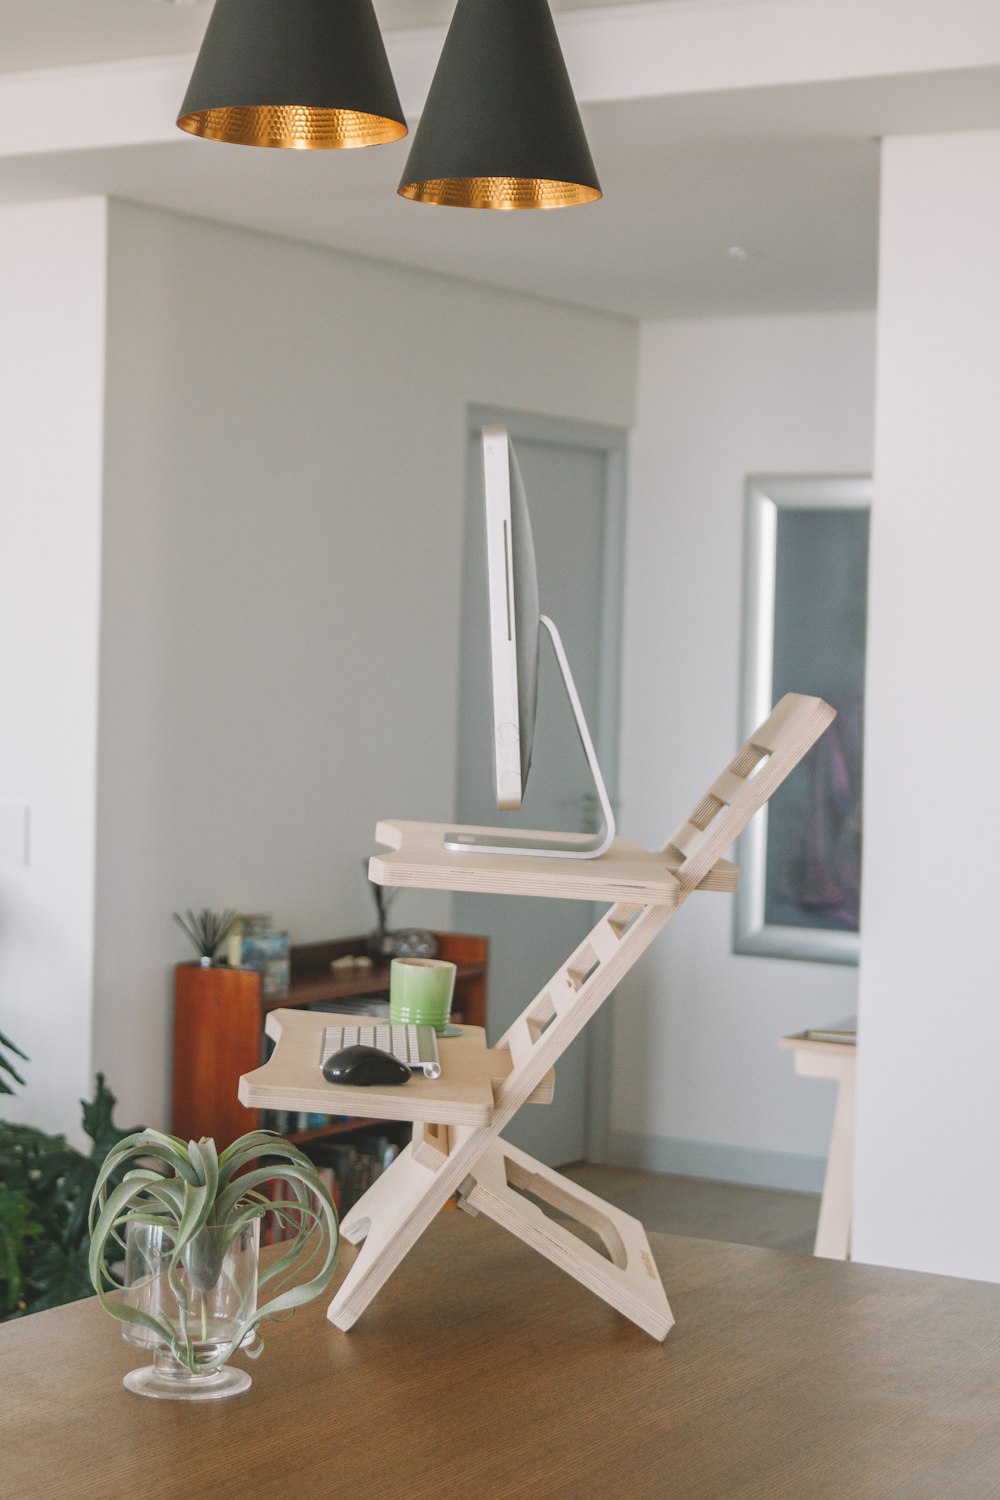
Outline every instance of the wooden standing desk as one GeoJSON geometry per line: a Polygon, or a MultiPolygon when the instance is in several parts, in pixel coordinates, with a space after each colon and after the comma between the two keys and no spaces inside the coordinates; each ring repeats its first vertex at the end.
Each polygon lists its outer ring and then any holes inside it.
{"type": "MultiPolygon", "coordinates": [[[[455,850],[449,825],[388,821],[378,824],[376,838],[391,851],[370,860],[370,879],[383,885],[611,902],[591,931],[491,1049],[498,1071],[493,1073],[482,1046],[477,1080],[459,1065],[459,1054],[442,1044],[442,1074],[430,1091],[409,1085],[401,1090],[365,1089],[368,1111],[377,1115],[380,1107],[414,1123],[413,1140],[344,1217],[342,1238],[364,1246],[329,1309],[329,1319],[344,1331],[351,1328],[454,1192],[470,1211],[498,1222],[660,1340],[675,1322],[642,1225],[504,1141],[500,1135],[522,1106],[538,1100],[560,1058],[654,939],[694,892],[733,890],[737,871],[722,856],[828,726],[835,711],[821,699],[789,692],[735,755],[659,851],[647,851],[630,839],[616,839],[602,855],[586,861],[455,850]],[[539,1199],[599,1236],[606,1255],[539,1210],[539,1199]],[[477,1113],[469,1116],[471,1082],[477,1113]]],[[[319,1088],[319,1037],[295,1028],[287,1012],[275,1011],[267,1024],[277,1048],[266,1065],[240,1078],[240,1102],[257,1107],[351,1110],[350,1090],[319,1088]]]]}
{"type": "MultiPolygon", "coordinates": [[[[94,1299],[0,1326],[0,1491],[6,1500],[299,1500],[607,1500],[990,1500],[1000,1492],[1000,1287],[696,1240],[650,1235],[651,1246],[678,1312],[672,1339],[659,1344],[508,1233],[445,1210],[419,1242],[349,1339],[329,1325],[322,1298],[270,1330],[248,1394],[203,1406],[142,1400],[121,1387],[121,1376],[140,1359],[94,1299]]],[[[357,1253],[345,1247],[344,1270],[357,1253]]]]}

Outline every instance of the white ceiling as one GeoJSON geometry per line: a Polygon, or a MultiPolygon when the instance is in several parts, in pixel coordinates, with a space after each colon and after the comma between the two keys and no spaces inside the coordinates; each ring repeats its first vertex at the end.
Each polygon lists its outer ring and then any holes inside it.
{"type": "Polygon", "coordinates": [[[0,197],[106,194],[389,260],[636,317],[855,308],[875,305],[878,149],[871,141],[809,141],[773,138],[700,141],[689,134],[690,103],[665,110],[661,101],[592,105],[585,110],[587,128],[606,194],[597,205],[557,213],[505,214],[442,209],[405,202],[394,191],[406,159],[406,143],[364,151],[299,153],[241,149],[181,136],[177,143],[63,155],[0,165],[0,197]],[[730,245],[748,249],[746,261],[729,256],[730,245]],[[641,154],[631,148],[638,127],[644,144],[641,154]]]}
{"type": "MultiPolygon", "coordinates": [[[[791,312],[873,307],[876,299],[879,137],[886,134],[1000,124],[996,67],[792,84],[666,92],[655,97],[607,98],[582,107],[605,198],[594,206],[552,213],[500,214],[442,209],[404,202],[394,192],[406,158],[407,142],[363,151],[302,153],[250,150],[192,139],[169,128],[156,143],[109,148],[0,153],[0,201],[88,193],[107,194],[635,317],[791,312]]],[[[0,72],[195,50],[210,8],[207,0],[180,5],[155,0],[0,0],[0,72]]],[[[374,0],[386,30],[447,21],[453,0],[374,0]]],[[[753,0],[658,0],[671,14],[712,10],[723,23],[753,0]]],[[[807,10],[811,0],[776,0],[776,11],[807,10]]],[[[599,0],[554,0],[554,9],[580,9],[599,0]]]]}
{"type": "MultiPolygon", "coordinates": [[[[199,46],[212,7],[209,0],[105,0],[0,0],[0,72],[43,68],[193,51],[199,46]]],[[[373,0],[380,26],[386,31],[446,25],[454,9],[454,0],[373,0]]],[[[553,11],[595,8],[624,4],[630,0],[549,0],[553,11]]]]}

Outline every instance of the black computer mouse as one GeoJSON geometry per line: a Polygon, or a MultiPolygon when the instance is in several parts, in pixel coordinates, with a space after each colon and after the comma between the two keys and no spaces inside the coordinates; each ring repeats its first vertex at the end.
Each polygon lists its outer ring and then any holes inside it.
{"type": "Polygon", "coordinates": [[[330,1055],[322,1065],[323,1076],[331,1083],[354,1086],[393,1085],[403,1084],[411,1078],[410,1069],[391,1053],[371,1046],[356,1044],[344,1048],[330,1055]]]}

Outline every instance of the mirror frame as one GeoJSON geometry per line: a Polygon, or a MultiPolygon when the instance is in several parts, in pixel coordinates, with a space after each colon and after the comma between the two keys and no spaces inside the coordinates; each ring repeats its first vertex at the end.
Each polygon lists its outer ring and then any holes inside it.
{"type": "MultiPolygon", "coordinates": [[[[742,743],[772,710],[777,525],[781,509],[872,510],[872,476],[750,476],[746,481],[744,575],[740,711],[742,743]]],[[[819,927],[767,924],[765,917],[768,810],[766,805],[743,833],[737,851],[742,876],[734,907],[733,953],[858,965],[860,955],[860,933],[819,927]]]]}

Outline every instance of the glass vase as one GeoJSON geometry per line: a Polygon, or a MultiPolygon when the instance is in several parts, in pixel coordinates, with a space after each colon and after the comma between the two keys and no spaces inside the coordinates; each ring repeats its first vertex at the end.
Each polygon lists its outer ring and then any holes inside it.
{"type": "Polygon", "coordinates": [[[252,1385],[249,1373],[226,1363],[246,1334],[256,1311],[259,1244],[259,1218],[244,1225],[225,1245],[225,1235],[216,1226],[206,1225],[185,1249],[170,1281],[170,1263],[175,1243],[169,1230],[159,1225],[127,1224],[123,1300],[161,1325],[159,1329],[144,1324],[125,1323],[122,1336],[132,1345],[152,1352],[153,1362],[127,1373],[123,1384],[135,1393],[154,1398],[182,1400],[216,1399],[241,1393],[252,1385]]]}

